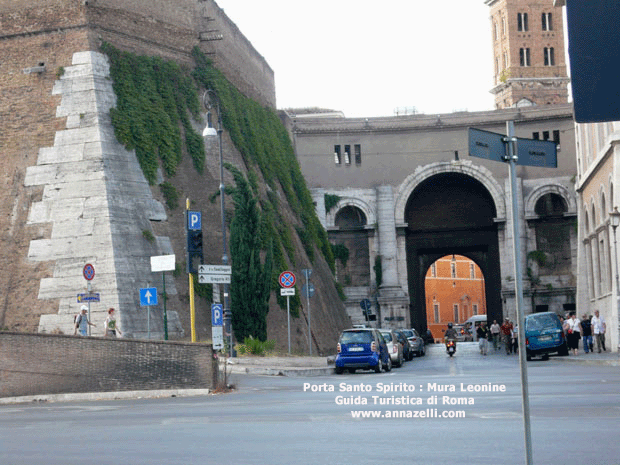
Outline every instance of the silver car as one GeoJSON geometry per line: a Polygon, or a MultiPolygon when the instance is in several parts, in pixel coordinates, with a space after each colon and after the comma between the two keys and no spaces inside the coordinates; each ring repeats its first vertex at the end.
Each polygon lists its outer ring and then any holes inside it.
{"type": "Polygon", "coordinates": [[[394,366],[399,367],[404,363],[404,359],[403,348],[397,337],[392,330],[380,330],[381,333],[386,343],[390,357],[394,366]]]}
{"type": "Polygon", "coordinates": [[[425,356],[425,346],[424,339],[420,336],[416,330],[412,328],[413,329],[407,329],[401,330],[405,335],[409,341],[410,349],[412,353],[418,356],[425,356]]]}

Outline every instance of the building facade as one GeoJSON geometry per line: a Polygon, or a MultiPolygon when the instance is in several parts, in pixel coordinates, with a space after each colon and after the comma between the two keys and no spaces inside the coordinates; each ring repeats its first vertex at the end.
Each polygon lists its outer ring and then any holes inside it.
{"type": "Polygon", "coordinates": [[[472,260],[460,255],[447,255],[434,262],[426,273],[425,284],[426,304],[427,326],[436,337],[441,336],[448,323],[461,324],[472,316],[486,314],[486,306],[484,277],[479,266],[472,260]]]}
{"type": "Polygon", "coordinates": [[[514,121],[517,137],[556,139],[559,148],[557,169],[520,166],[517,173],[523,268],[528,273],[525,282],[525,312],[550,310],[560,313],[575,309],[576,267],[576,200],[573,186],[576,172],[573,118],[571,105],[544,105],[485,112],[403,116],[384,118],[296,118],[292,112],[284,116],[290,130],[302,172],[313,193],[319,217],[327,230],[332,244],[345,246],[349,251],[346,267],[340,269],[338,278],[348,297],[348,310],[353,321],[363,322],[364,316],[359,303],[366,298],[371,300],[378,325],[396,327],[413,326],[421,330],[426,329],[427,319],[424,279],[432,262],[446,255],[462,255],[477,263],[484,277],[487,312],[492,319],[516,318],[508,167],[504,164],[468,156],[468,128],[473,127],[497,133],[506,133],[506,121],[514,121]]]}

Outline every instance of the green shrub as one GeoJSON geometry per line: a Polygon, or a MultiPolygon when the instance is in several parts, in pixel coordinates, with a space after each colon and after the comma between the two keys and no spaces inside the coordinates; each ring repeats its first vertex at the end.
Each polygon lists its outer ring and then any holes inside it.
{"type": "Polygon", "coordinates": [[[275,341],[273,340],[261,341],[250,336],[245,338],[243,344],[239,344],[235,347],[239,355],[254,355],[263,356],[270,352],[274,350],[275,346],[275,341]]]}
{"type": "Polygon", "coordinates": [[[174,186],[166,181],[160,184],[160,189],[165,200],[167,207],[171,210],[176,209],[179,205],[178,201],[179,199],[179,195],[174,186]]]}

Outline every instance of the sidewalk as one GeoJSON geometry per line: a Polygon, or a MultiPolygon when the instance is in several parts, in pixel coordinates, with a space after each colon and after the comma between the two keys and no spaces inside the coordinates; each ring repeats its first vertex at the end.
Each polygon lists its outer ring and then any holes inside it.
{"type": "MultiPolygon", "coordinates": [[[[263,357],[251,356],[244,356],[230,359],[227,359],[226,367],[229,373],[234,374],[245,374],[279,376],[316,376],[334,373],[334,364],[328,364],[328,357],[292,356],[263,357]]],[[[224,369],[224,360],[220,360],[220,370],[224,369]]]]}
{"type": "Polygon", "coordinates": [[[620,352],[611,352],[608,350],[602,353],[592,352],[586,354],[581,348],[577,355],[572,355],[560,357],[551,357],[552,360],[568,363],[577,363],[594,365],[615,366],[620,366],[620,352]]]}

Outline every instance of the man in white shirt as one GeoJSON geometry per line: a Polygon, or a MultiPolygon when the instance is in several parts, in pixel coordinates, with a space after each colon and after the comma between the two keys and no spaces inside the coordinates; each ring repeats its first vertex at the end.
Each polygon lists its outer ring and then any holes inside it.
{"type": "Polygon", "coordinates": [[[606,352],[605,339],[606,325],[604,317],[600,316],[598,310],[595,310],[594,315],[591,321],[592,327],[592,331],[597,344],[598,353],[601,353],[601,349],[606,352]]]}

